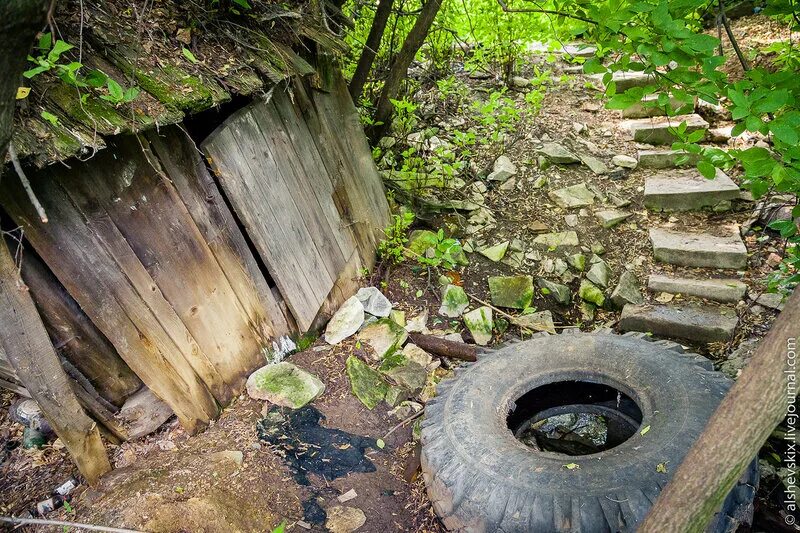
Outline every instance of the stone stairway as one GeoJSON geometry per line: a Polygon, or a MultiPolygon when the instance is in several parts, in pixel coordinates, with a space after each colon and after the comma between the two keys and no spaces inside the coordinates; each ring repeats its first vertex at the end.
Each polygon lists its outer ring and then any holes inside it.
{"type": "MultiPolygon", "coordinates": [[[[648,280],[648,290],[657,294],[667,293],[668,298],[658,298],[664,304],[652,305],[627,304],[623,309],[619,324],[621,331],[649,332],[655,335],[703,343],[731,341],[739,319],[734,306],[746,295],[746,285],[728,274],[718,280],[719,270],[744,270],[747,266],[747,251],[738,228],[710,224],[704,231],[658,227],[650,227],[649,234],[655,260],[670,267],[674,271],[669,274],[652,273],[648,280]]],[[[708,131],[709,125],[701,116],[693,113],[667,117],[663,109],[642,105],[627,111],[620,126],[636,143],[649,144],[654,148],[639,150],[639,167],[651,173],[645,178],[644,203],[648,209],[659,212],[697,212],[703,210],[725,211],[730,209],[732,202],[740,197],[740,188],[723,172],[719,170],[713,180],[706,179],[694,167],[696,155],[678,166],[685,153],[661,147],[675,141],[675,127],[686,121],[686,132],[701,130],[708,131]]],[[[652,79],[640,73],[616,73],[617,92],[652,83],[652,79]]],[[[678,111],[679,102],[670,101],[673,112],[678,111]]]]}

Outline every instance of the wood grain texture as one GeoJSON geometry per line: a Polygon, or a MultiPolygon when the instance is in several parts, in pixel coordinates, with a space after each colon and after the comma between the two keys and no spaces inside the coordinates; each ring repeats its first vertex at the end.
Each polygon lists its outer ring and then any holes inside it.
{"type": "Polygon", "coordinates": [[[250,320],[252,329],[258,333],[260,341],[264,344],[278,337],[291,333],[291,329],[258,264],[252,254],[241,231],[193,142],[180,127],[170,127],[157,132],[150,132],[147,137],[157,156],[212,252],[250,320]]]}
{"type": "Polygon", "coordinates": [[[322,302],[334,284],[334,280],[294,199],[292,191],[288,188],[268,140],[261,131],[257,116],[252,110],[261,104],[255,104],[241,110],[226,121],[224,126],[216,131],[203,147],[227,195],[247,230],[258,251],[302,330],[308,330],[322,302]]]}
{"type": "Polygon", "coordinates": [[[301,81],[276,87],[268,101],[256,102],[234,114],[201,145],[227,195],[302,331],[317,328],[355,290],[359,269],[374,266],[376,244],[390,216],[384,190],[344,82],[337,76],[331,93],[315,92],[301,81]]]}
{"type": "MultiPolygon", "coordinates": [[[[51,224],[40,223],[18,181],[7,175],[0,185],[4,208],[24,230],[27,238],[65,288],[114,346],[131,369],[160,397],[171,406],[188,431],[197,431],[218,413],[218,405],[206,384],[198,375],[188,360],[200,351],[155,284],[111,219],[96,202],[82,196],[79,191],[71,191],[87,205],[76,203],[63,187],[60,178],[75,179],[83,175],[83,169],[43,171],[34,176],[32,186],[48,213],[51,224]]],[[[97,159],[91,163],[103,163],[97,159]]]]}
{"type": "Polygon", "coordinates": [[[18,274],[15,265],[4,240],[0,238],[0,321],[3,325],[0,347],[26,389],[37,402],[48,421],[67,448],[82,474],[90,484],[96,483],[102,475],[111,469],[96,423],[87,416],[73,392],[28,291],[18,274]]]}
{"type": "Polygon", "coordinates": [[[56,351],[67,360],[84,376],[99,395],[112,404],[120,408],[126,398],[135,392],[142,386],[142,382],[120,357],[112,345],[89,319],[70,295],[34,253],[23,253],[21,273],[22,279],[28,287],[56,351]]]}

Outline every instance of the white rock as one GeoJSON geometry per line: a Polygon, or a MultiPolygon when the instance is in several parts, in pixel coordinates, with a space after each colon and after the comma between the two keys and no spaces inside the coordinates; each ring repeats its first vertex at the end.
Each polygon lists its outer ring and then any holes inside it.
{"type": "Polygon", "coordinates": [[[505,181],[517,173],[516,167],[506,155],[502,155],[495,160],[492,173],[488,175],[488,180],[493,181],[505,181]]]}
{"type": "Polygon", "coordinates": [[[356,296],[362,304],[364,311],[372,315],[380,317],[388,317],[392,309],[392,303],[375,287],[363,287],[357,292],[356,296]]]}
{"type": "Polygon", "coordinates": [[[638,159],[622,154],[618,154],[620,155],[616,155],[612,158],[612,162],[615,166],[632,169],[636,168],[638,164],[638,159]]]}
{"type": "Polygon", "coordinates": [[[357,296],[353,296],[346,300],[333,316],[327,325],[324,337],[325,341],[330,344],[336,344],[356,333],[363,323],[365,318],[365,311],[363,305],[357,296]]]}

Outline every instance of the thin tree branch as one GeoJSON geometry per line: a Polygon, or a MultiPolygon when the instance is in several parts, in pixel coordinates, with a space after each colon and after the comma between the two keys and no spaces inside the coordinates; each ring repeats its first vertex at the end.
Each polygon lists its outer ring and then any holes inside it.
{"type": "Polygon", "coordinates": [[[142,531],[109,527],[66,521],[28,518],[21,518],[0,516],[0,522],[22,525],[30,524],[33,525],[50,525],[72,527],[83,529],[113,533],[143,533],[142,531]]]}
{"type": "Polygon", "coordinates": [[[15,170],[19,177],[25,191],[43,223],[47,223],[48,219],[47,215],[31,187],[30,183],[18,159],[16,151],[12,141],[8,147],[8,152],[15,170]]]}
{"type": "Polygon", "coordinates": [[[719,0],[719,15],[728,37],[740,63],[742,66],[745,72],[751,70],[749,64],[743,54],[733,33],[725,12],[724,0],[719,0]]]}

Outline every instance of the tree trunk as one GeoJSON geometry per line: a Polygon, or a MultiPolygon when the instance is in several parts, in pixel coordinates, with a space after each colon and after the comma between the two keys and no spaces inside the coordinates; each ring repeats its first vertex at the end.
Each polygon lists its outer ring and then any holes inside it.
{"type": "Polygon", "coordinates": [[[0,323],[3,327],[0,346],[19,378],[33,398],[39,405],[46,418],[69,451],[81,472],[90,484],[97,482],[100,476],[111,469],[96,423],[86,415],[71,387],[33,302],[18,272],[4,240],[0,238],[0,323]]]}
{"type": "Polygon", "coordinates": [[[724,499],[775,427],[783,419],[792,400],[788,395],[796,377],[796,362],[797,340],[800,335],[800,290],[795,290],[781,314],[732,388],[723,400],[697,441],[693,446],[639,529],[639,533],[670,532],[701,532],[719,509],[724,499]]]}
{"type": "Polygon", "coordinates": [[[28,55],[37,32],[43,25],[50,2],[49,0],[1,0],[0,5],[0,35],[4,36],[0,44],[0,113],[0,156],[4,159],[11,137],[17,89],[19,85],[21,74],[25,68],[28,55]]]}
{"type": "Polygon", "coordinates": [[[427,0],[391,67],[376,105],[374,121],[378,123],[370,128],[369,135],[370,141],[374,144],[383,136],[389,125],[393,112],[393,106],[390,100],[396,98],[402,81],[406,78],[408,69],[428,34],[430,28],[441,6],[441,0],[427,0]]]}
{"type": "Polygon", "coordinates": [[[357,105],[370,72],[375,58],[379,49],[385,29],[389,19],[394,0],[379,0],[376,12],[370,30],[360,57],[354,74],[349,85],[349,91],[354,103],[357,105]]]}

